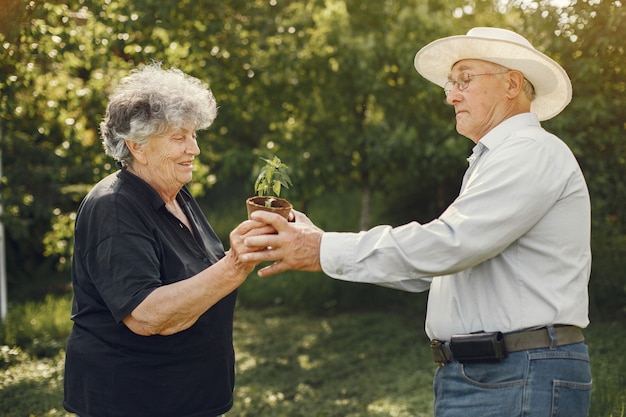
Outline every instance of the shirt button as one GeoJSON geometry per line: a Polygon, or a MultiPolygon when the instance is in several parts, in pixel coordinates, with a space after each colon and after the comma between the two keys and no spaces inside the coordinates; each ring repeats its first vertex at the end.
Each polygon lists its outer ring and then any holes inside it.
{"type": "Polygon", "coordinates": [[[209,259],[205,257],[201,260],[203,261],[201,262],[208,263],[209,259]]]}
{"type": "Polygon", "coordinates": [[[343,275],[343,273],[344,273],[342,269],[337,269],[336,272],[338,275],[343,275]]]}

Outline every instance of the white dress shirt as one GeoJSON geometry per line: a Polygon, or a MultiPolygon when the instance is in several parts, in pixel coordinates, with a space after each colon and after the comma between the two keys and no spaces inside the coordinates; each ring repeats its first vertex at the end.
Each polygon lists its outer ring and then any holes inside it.
{"type": "Polygon", "coordinates": [[[588,283],[591,265],[590,234],[590,204],[588,190],[581,170],[572,152],[560,139],[544,130],[533,113],[525,113],[507,119],[483,137],[475,147],[459,196],[438,218],[426,224],[414,222],[398,227],[380,226],[361,233],[324,233],[321,245],[321,262],[324,273],[334,278],[354,282],[372,283],[414,292],[430,289],[426,319],[426,332],[431,339],[449,340],[451,335],[483,331],[508,332],[550,324],[568,324],[584,327],[588,325],[588,283]]]}

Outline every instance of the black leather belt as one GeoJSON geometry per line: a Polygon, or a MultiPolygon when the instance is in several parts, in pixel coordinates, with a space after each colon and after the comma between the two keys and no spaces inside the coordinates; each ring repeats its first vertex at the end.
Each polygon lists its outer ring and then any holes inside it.
{"type": "Polygon", "coordinates": [[[469,335],[453,336],[450,343],[434,340],[430,343],[434,362],[442,366],[453,361],[468,362],[502,361],[507,353],[535,349],[547,348],[553,346],[560,346],[583,342],[585,340],[581,328],[574,326],[556,326],[505,334],[499,333],[478,333],[469,335]],[[550,331],[554,333],[556,343],[553,343],[550,331]]]}

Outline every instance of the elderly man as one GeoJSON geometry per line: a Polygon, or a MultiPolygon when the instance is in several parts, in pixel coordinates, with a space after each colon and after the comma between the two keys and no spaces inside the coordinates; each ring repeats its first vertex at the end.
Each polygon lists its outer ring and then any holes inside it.
{"type": "Polygon", "coordinates": [[[257,213],[252,218],[272,225],[278,234],[246,238],[250,250],[266,246],[268,250],[242,255],[244,260],[277,261],[258,272],[263,277],[290,269],[320,271],[336,279],[377,284],[412,291],[429,290],[426,329],[435,361],[440,365],[434,378],[435,416],[586,416],[589,407],[591,384],[589,357],[581,329],[588,325],[588,281],[590,273],[590,201],[584,177],[572,152],[560,139],[544,130],[539,123],[559,114],[571,100],[571,82],[561,66],[532,46],[526,39],[511,31],[493,28],[474,28],[464,36],[454,36],[434,41],[417,52],[414,67],[427,79],[443,87],[447,101],[455,110],[457,131],[476,143],[458,197],[438,218],[426,224],[410,223],[401,227],[379,226],[362,233],[324,233],[299,212],[293,224],[266,213],[257,213]]]}

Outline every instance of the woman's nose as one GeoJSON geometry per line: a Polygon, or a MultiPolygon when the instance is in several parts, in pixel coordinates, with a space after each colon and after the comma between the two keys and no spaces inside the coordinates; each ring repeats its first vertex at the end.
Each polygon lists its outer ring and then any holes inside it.
{"type": "Polygon", "coordinates": [[[188,140],[187,151],[187,152],[194,155],[198,155],[200,152],[196,137],[192,137],[188,140]]]}

